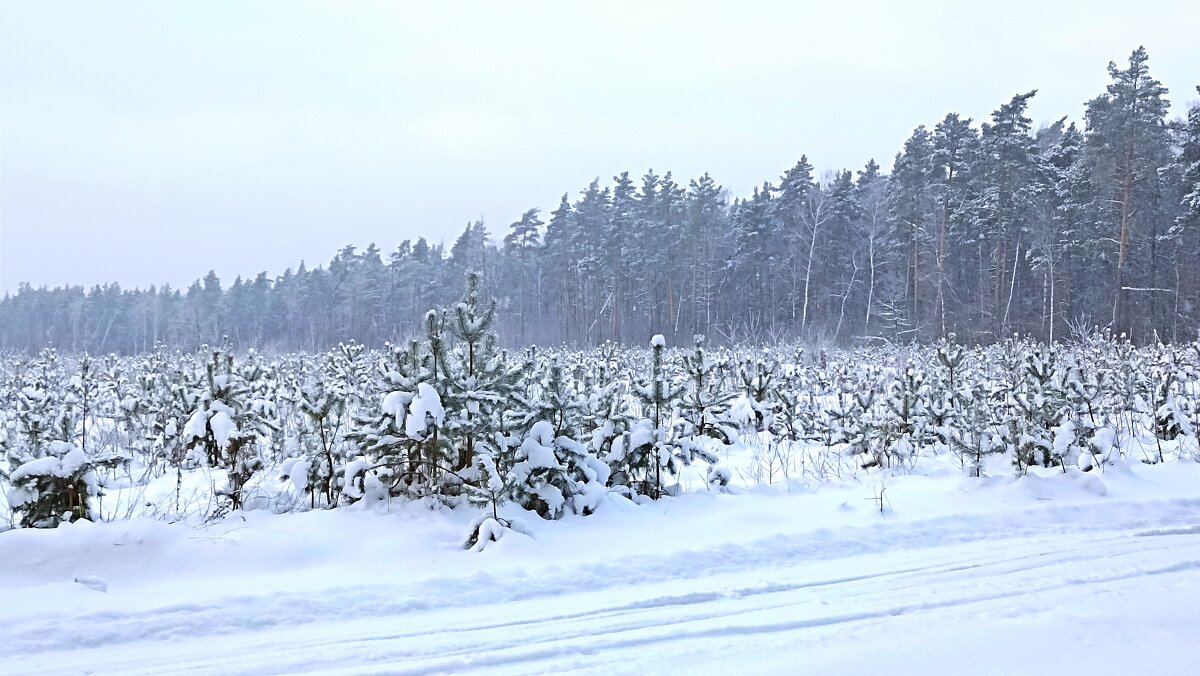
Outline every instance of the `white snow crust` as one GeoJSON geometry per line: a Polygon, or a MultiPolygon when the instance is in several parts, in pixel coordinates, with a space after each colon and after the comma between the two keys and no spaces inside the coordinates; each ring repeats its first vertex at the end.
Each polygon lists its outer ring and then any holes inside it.
{"type": "Polygon", "coordinates": [[[4,673],[258,674],[265,673],[753,673],[1192,674],[1198,654],[1194,634],[1200,607],[1200,467],[1182,462],[1109,471],[1056,471],[970,480],[951,470],[888,477],[882,514],[875,499],[881,484],[747,486],[733,495],[693,491],[640,506],[609,492],[597,495],[595,515],[550,521],[526,518],[520,531],[488,523],[483,552],[461,548],[479,512],[468,509],[431,512],[423,505],[395,503],[277,515],[264,511],[242,512],[208,525],[138,520],[0,532],[0,621],[7,628],[0,649],[4,673]]]}

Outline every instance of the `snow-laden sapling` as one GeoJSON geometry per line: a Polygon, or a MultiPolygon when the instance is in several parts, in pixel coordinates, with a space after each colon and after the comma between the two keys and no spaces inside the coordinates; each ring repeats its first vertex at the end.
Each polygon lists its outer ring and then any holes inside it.
{"type": "Polygon", "coordinates": [[[930,398],[930,393],[923,374],[914,364],[905,364],[901,374],[890,383],[883,401],[884,407],[877,435],[869,441],[868,459],[861,464],[863,468],[892,466],[898,461],[911,461],[925,441],[926,433],[930,423],[927,404],[930,398]]]}
{"type": "Polygon", "coordinates": [[[1029,467],[1036,464],[1046,467],[1062,463],[1062,457],[1056,454],[1053,432],[1067,409],[1066,383],[1053,352],[1039,348],[1026,348],[1021,371],[1023,377],[1020,388],[1011,394],[1012,412],[1007,421],[1007,442],[1013,453],[1013,463],[1017,473],[1022,473],[1029,467]]]}
{"type": "Polygon", "coordinates": [[[632,429],[626,451],[628,462],[628,474],[631,478],[638,477],[642,481],[629,484],[640,494],[656,499],[661,497],[664,486],[663,469],[670,466],[671,452],[668,441],[669,426],[677,400],[685,389],[684,385],[669,380],[665,363],[665,337],[658,333],[651,340],[651,353],[650,372],[647,379],[639,382],[633,388],[634,395],[642,405],[643,417],[632,429]],[[646,465],[634,464],[633,460],[642,460],[646,465]]]}
{"type": "Polygon", "coordinates": [[[964,470],[972,477],[983,477],[987,456],[1004,452],[1006,448],[993,420],[991,402],[986,395],[982,384],[976,384],[964,399],[965,407],[957,418],[957,424],[949,430],[948,439],[950,448],[957,455],[964,470]]]}
{"type": "Polygon", "coordinates": [[[1178,397],[1178,375],[1182,370],[1175,355],[1164,346],[1160,346],[1160,362],[1156,371],[1157,386],[1154,391],[1154,433],[1156,448],[1156,457],[1154,461],[1160,463],[1165,460],[1164,441],[1170,442],[1193,437],[1194,433],[1187,410],[1188,401],[1185,397],[1178,397]]]}
{"type": "Polygon", "coordinates": [[[743,416],[743,425],[758,432],[769,430],[774,423],[775,399],[775,381],[777,377],[778,365],[777,361],[764,359],[752,360],[748,358],[739,363],[738,376],[744,395],[744,399],[753,417],[743,416]]]}
{"type": "Polygon", "coordinates": [[[254,385],[236,370],[233,354],[217,349],[206,366],[206,374],[198,390],[198,405],[186,423],[182,432],[189,451],[199,455],[208,466],[225,470],[226,484],[218,488],[217,495],[228,499],[230,509],[240,509],[244,503],[244,490],[251,477],[263,468],[265,461],[259,439],[268,439],[277,428],[270,419],[269,413],[252,395],[254,385]]]}
{"type": "Polygon", "coordinates": [[[336,506],[343,488],[346,462],[342,447],[346,414],[346,397],[339,387],[326,385],[323,379],[316,377],[300,388],[298,407],[304,418],[300,441],[301,456],[287,460],[282,468],[284,478],[291,481],[298,490],[310,496],[310,506],[316,508],[319,499],[328,507],[336,506]]]}
{"type": "Polygon", "coordinates": [[[477,467],[478,481],[472,484],[464,484],[464,491],[469,504],[487,510],[472,522],[464,548],[473,551],[481,551],[491,542],[498,541],[512,525],[511,521],[500,516],[499,507],[507,501],[508,491],[501,474],[490,455],[482,454],[475,457],[477,467]]]}
{"type": "Polygon", "coordinates": [[[951,332],[947,339],[939,342],[935,349],[935,357],[940,368],[935,375],[928,402],[930,432],[937,445],[941,448],[950,448],[952,431],[957,425],[957,421],[967,404],[966,397],[970,390],[963,382],[962,374],[965,367],[965,349],[954,342],[956,335],[951,332]]]}
{"type": "Polygon", "coordinates": [[[425,317],[426,341],[424,346],[414,340],[405,348],[391,348],[389,368],[383,378],[384,391],[379,400],[378,408],[360,414],[355,420],[353,429],[346,435],[362,458],[347,463],[342,500],[350,502],[360,500],[368,494],[368,485],[386,487],[386,494],[420,498],[444,494],[447,484],[459,484],[452,472],[453,450],[442,433],[445,412],[434,384],[439,376],[437,357],[442,353],[442,315],[431,310],[425,317]]]}
{"type": "Polygon", "coordinates": [[[723,487],[727,485],[731,477],[727,469],[718,466],[719,457],[711,446],[715,443],[728,446],[739,441],[737,430],[726,418],[728,404],[735,394],[722,388],[717,364],[708,358],[702,336],[695,336],[693,351],[683,357],[683,367],[688,384],[678,406],[680,414],[669,437],[671,454],[668,459],[671,473],[677,477],[684,466],[689,466],[699,459],[708,463],[707,483],[711,486],[723,487]]]}
{"type": "Polygon", "coordinates": [[[45,352],[24,370],[11,394],[14,420],[0,439],[0,448],[7,460],[8,468],[0,468],[0,482],[8,484],[7,499],[10,509],[20,515],[19,524],[23,527],[53,527],[64,521],[96,518],[91,499],[101,496],[96,471],[99,467],[114,467],[125,462],[125,458],[117,457],[93,460],[75,440],[77,432],[85,429],[80,420],[83,411],[70,403],[76,398],[56,396],[51,392],[71,386],[54,352],[45,352]]]}
{"type": "Polygon", "coordinates": [[[100,463],[91,461],[80,447],[67,441],[55,440],[45,445],[41,456],[19,464],[7,474],[0,472],[0,476],[10,484],[7,497],[10,508],[19,513],[21,527],[53,527],[64,521],[97,518],[91,500],[100,496],[96,468],[103,466],[114,466],[120,463],[119,458],[100,463]]]}
{"type": "Polygon", "coordinates": [[[609,487],[631,498],[634,484],[643,480],[651,463],[652,449],[636,448],[630,444],[630,432],[637,421],[628,411],[625,405],[625,385],[618,381],[593,384],[583,402],[584,439],[590,452],[607,464],[609,471],[609,487]]]}
{"type": "Polygon", "coordinates": [[[471,272],[467,274],[464,295],[451,312],[442,312],[440,323],[445,328],[439,341],[430,345],[434,358],[437,376],[432,384],[439,393],[445,412],[445,420],[442,430],[453,456],[451,469],[468,477],[475,469],[475,453],[495,453],[496,434],[502,429],[501,419],[505,409],[512,401],[513,391],[522,378],[522,364],[509,359],[497,346],[498,340],[495,330],[497,302],[483,295],[482,280],[478,273],[471,272]],[[458,341],[451,347],[444,340],[446,334],[458,341]]]}

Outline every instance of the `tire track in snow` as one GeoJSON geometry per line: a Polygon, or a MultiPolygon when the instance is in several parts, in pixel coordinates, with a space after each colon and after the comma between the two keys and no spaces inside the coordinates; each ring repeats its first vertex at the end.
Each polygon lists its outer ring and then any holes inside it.
{"type": "Polygon", "coordinates": [[[1005,546],[976,553],[954,566],[938,565],[903,573],[859,576],[825,585],[800,585],[745,589],[742,597],[710,592],[706,601],[695,595],[664,597],[613,616],[614,607],[602,607],[569,619],[552,615],[541,618],[542,627],[519,626],[529,622],[490,626],[454,625],[422,636],[407,633],[354,637],[361,627],[354,627],[344,634],[330,627],[319,627],[320,639],[310,635],[293,644],[273,640],[265,645],[230,646],[232,653],[245,655],[248,647],[257,659],[235,666],[212,651],[193,660],[143,661],[128,673],[183,672],[226,673],[264,673],[345,671],[348,665],[391,673],[440,673],[514,666],[525,671],[538,661],[632,649],[661,643],[828,628],[920,612],[959,608],[975,604],[1040,596],[1046,593],[1168,574],[1200,572],[1200,537],[1190,544],[1192,558],[1146,567],[1143,560],[1111,566],[1122,555],[1171,554],[1173,547],[1145,550],[1131,536],[1118,546],[1113,543],[1077,556],[1004,556],[1005,546]],[[1045,573],[1081,561],[1109,564],[1112,570],[1085,577],[1049,578],[1045,573]],[[815,591],[832,591],[837,597],[856,597],[845,611],[832,613],[824,599],[810,597],[815,591]],[[909,578],[912,599],[893,599],[898,589],[886,579],[897,576],[909,578]],[[753,616],[782,610],[800,616],[793,621],[755,622],[753,616]],[[944,599],[919,599],[934,583],[944,599]],[[700,612],[680,615],[680,607],[712,606],[700,612]],[[764,602],[749,606],[744,603],[757,596],[764,602]],[[1016,565],[1024,560],[1040,558],[1044,561],[1016,565]],[[981,575],[966,575],[971,571],[986,571],[981,575]]]}
{"type": "Polygon", "coordinates": [[[365,585],[260,596],[233,596],[206,603],[177,604],[143,612],[105,611],[85,614],[64,628],[59,617],[30,617],[0,645],[0,656],[138,641],[159,640],[263,630],[306,623],[370,617],[386,617],[474,605],[485,599],[490,603],[528,600],[570,593],[582,588],[597,590],[708,577],[715,574],[770,569],[800,561],[824,561],[883,552],[1063,533],[1081,533],[1172,528],[1194,523],[1200,500],[1170,500],[1149,502],[1031,508],[1027,510],[906,522],[881,522],[872,526],[810,531],[789,535],[776,535],[745,544],[728,544],[705,550],[689,550],[662,556],[636,556],[569,568],[547,567],[540,576],[528,575],[513,584],[505,576],[483,572],[466,577],[429,578],[404,587],[365,585]]]}
{"type": "MultiPolygon", "coordinates": [[[[531,663],[560,658],[567,655],[597,655],[635,648],[644,648],[663,643],[707,639],[727,639],[737,636],[792,632],[807,629],[828,628],[846,624],[882,619],[919,612],[949,609],[995,601],[1019,598],[1032,594],[1084,586],[1176,573],[1200,571],[1200,558],[1149,570],[1088,580],[1077,579],[1029,590],[1004,592],[886,607],[879,610],[813,617],[783,622],[731,623],[696,629],[681,628],[681,625],[696,623],[697,619],[683,619],[657,624],[626,626],[598,632],[590,628],[574,637],[531,641],[536,647],[531,649],[506,647],[498,650],[439,658],[411,667],[390,663],[385,658],[386,669],[383,673],[414,676],[428,674],[455,673],[507,666],[527,665],[531,663]],[[623,636],[659,626],[679,629],[645,636],[623,636]]],[[[726,619],[758,610],[729,614],[716,614],[704,620],[726,619]]],[[[788,605],[766,609],[777,610],[788,605]]],[[[372,665],[371,671],[382,665],[372,665]]]]}
{"type": "MultiPolygon", "coordinates": [[[[1134,564],[1125,571],[1087,577],[1068,577],[1049,582],[1026,578],[1081,562],[1106,561],[1125,555],[1143,556],[1150,551],[1174,552],[1173,546],[1147,551],[1141,544],[1127,540],[1123,544],[1128,551],[1110,550],[1053,558],[1042,555],[1010,557],[962,565],[939,566],[837,580],[824,584],[773,585],[725,592],[709,592],[656,599],[651,602],[580,613],[569,621],[590,621],[573,630],[552,631],[565,618],[553,617],[489,627],[460,626],[443,632],[458,641],[470,640],[469,634],[497,629],[519,629],[542,638],[525,641],[535,645],[574,641],[590,643],[597,634],[596,621],[621,619],[604,625],[601,635],[608,636],[705,622],[801,606],[828,607],[827,598],[811,598],[811,593],[832,585],[841,605],[848,598],[858,605],[883,605],[881,609],[780,624],[784,630],[817,627],[905,614],[918,610],[939,609],[1045,593],[1051,591],[1170,573],[1200,571],[1200,538],[1196,541],[1193,553],[1197,558],[1146,569],[1134,564]],[[888,605],[881,596],[890,597],[902,591],[912,591],[914,597],[926,596],[933,578],[940,590],[950,584],[966,590],[993,587],[1002,579],[1017,576],[1006,591],[989,591],[938,602],[920,601],[888,605]],[[863,582],[883,583],[894,577],[908,578],[908,585],[858,588],[863,582]],[[727,607],[700,612],[680,613],[681,609],[694,605],[718,605],[727,607]],[[985,571],[982,575],[945,578],[946,574],[985,571]],[[1028,565],[1009,565],[1032,559],[1047,559],[1028,565]],[[744,604],[763,596],[758,604],[744,604]]],[[[424,666],[400,673],[438,673],[445,667],[463,668],[481,659],[478,654],[511,649],[511,638],[502,638],[497,643],[476,642],[467,648],[448,651],[437,645],[392,656],[405,660],[418,660],[433,653],[436,665],[427,670],[424,666]]],[[[668,634],[652,639],[640,639],[632,645],[710,636],[708,632],[668,634]]],[[[424,634],[398,634],[362,639],[361,643],[398,641],[402,639],[429,638],[424,634]]],[[[624,646],[618,643],[601,649],[624,646]]]]}
{"type": "MultiPolygon", "coordinates": [[[[1055,532],[1090,533],[1152,528],[1181,531],[1180,522],[1194,522],[1196,500],[1146,504],[1130,517],[1130,504],[1122,505],[1118,520],[1091,505],[1085,510],[1091,519],[1080,526],[1064,518],[1056,527],[1013,527],[1014,515],[879,524],[874,527],[803,533],[787,538],[776,536],[740,546],[723,546],[715,550],[682,552],[663,557],[633,557],[608,564],[561,569],[533,589],[518,587],[534,580],[523,578],[488,598],[478,593],[502,582],[497,576],[483,575],[432,580],[424,595],[380,602],[389,593],[413,593],[411,587],[379,588],[363,586],[285,595],[237,597],[210,604],[182,604],[144,613],[95,613],[76,618],[65,627],[56,618],[53,627],[34,623],[10,633],[0,651],[14,657],[90,646],[100,651],[171,641],[203,642],[204,637],[299,632],[306,637],[277,641],[276,650],[289,646],[303,655],[327,649],[344,656],[347,646],[387,646],[386,660],[427,659],[429,650],[404,652],[389,644],[425,640],[440,632],[461,640],[468,633],[506,632],[562,624],[580,624],[589,635],[606,616],[639,620],[611,627],[611,634],[698,622],[794,605],[782,597],[789,593],[829,590],[844,600],[875,594],[871,585],[909,576],[915,589],[928,588],[916,578],[962,574],[962,585],[979,586],[992,578],[980,569],[1068,552],[1069,548],[1037,555],[986,560],[971,560],[829,579],[750,587],[710,589],[713,577],[750,570],[773,575],[811,561],[835,559],[903,548],[918,550],[944,546],[934,535],[945,535],[953,544],[1013,540],[1032,532],[1044,537],[1055,532]],[[379,636],[343,636],[336,645],[308,636],[303,625],[314,624],[329,632],[337,623],[358,624],[362,618],[386,619],[390,625],[420,620],[423,613],[534,600],[551,596],[579,596],[581,586],[595,591],[640,585],[654,585],[669,582],[708,582],[699,590],[614,606],[609,604],[581,612],[535,616],[518,622],[466,623],[423,632],[391,633],[379,636]],[[679,616],[679,608],[711,606],[739,606],[739,611],[706,611],[679,616]],[[636,566],[656,567],[667,574],[656,577],[637,570],[636,566]],[[757,597],[771,599],[775,606],[746,605],[757,597]],[[292,612],[303,608],[317,615],[298,619],[292,612]],[[637,617],[667,615],[656,620],[637,617]]],[[[1049,560],[1030,569],[1095,559],[1099,552],[1091,551],[1072,558],[1049,560]]],[[[297,669],[328,668],[326,661],[313,656],[291,664],[297,669]]],[[[230,665],[201,659],[192,663],[199,670],[228,671],[230,665]]],[[[1137,539],[1125,536],[1089,540],[1094,544],[1137,539]]],[[[581,635],[560,635],[550,641],[580,641],[581,635]]],[[[167,662],[171,671],[184,671],[186,661],[167,662]]],[[[1184,562],[1167,572],[1190,570],[1191,562],[1184,562]]],[[[501,637],[494,651],[512,643],[501,637]]],[[[1147,551],[1145,538],[1136,543],[1139,551],[1147,551]]],[[[474,654],[485,648],[476,644],[468,650],[474,654]]],[[[984,595],[964,603],[994,598],[984,595]]],[[[891,585],[890,594],[904,588],[891,585]]],[[[1057,510],[1069,515],[1077,509],[1057,510]]]]}

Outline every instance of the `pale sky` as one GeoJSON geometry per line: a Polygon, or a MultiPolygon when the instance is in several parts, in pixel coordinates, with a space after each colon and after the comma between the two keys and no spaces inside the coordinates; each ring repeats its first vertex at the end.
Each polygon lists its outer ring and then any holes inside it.
{"type": "Polygon", "coordinates": [[[1182,115],[1200,83],[1200,2],[860,2],[543,2],[43,2],[0,0],[0,291],[13,291],[22,280],[38,285],[119,283],[126,287],[166,283],[182,287],[214,268],[225,284],[265,269],[272,277],[299,263],[324,264],[344,245],[374,242],[387,253],[406,237],[452,242],[468,221],[483,217],[497,238],[529,207],[553,210],[564,191],[576,195],[594,177],[672,170],[681,183],[708,171],[736,197],[779,175],[805,153],[820,171],[860,167],[872,156],[886,169],[914,126],[934,124],[951,110],[980,120],[1016,93],[1039,89],[1030,109],[1036,125],[1082,115],[1084,102],[1105,90],[1109,60],[1122,64],[1139,44],[1149,50],[1151,72],[1171,90],[1172,115],[1182,115]]]}

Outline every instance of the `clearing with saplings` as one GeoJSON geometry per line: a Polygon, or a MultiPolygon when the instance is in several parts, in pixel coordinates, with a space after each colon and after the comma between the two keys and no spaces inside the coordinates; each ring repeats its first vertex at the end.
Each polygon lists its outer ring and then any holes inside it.
{"type": "Polygon", "coordinates": [[[423,338],[374,350],[347,343],[325,353],[268,355],[219,347],[128,356],[70,356],[53,351],[0,357],[0,482],[5,500],[0,611],[8,629],[0,650],[6,673],[456,673],[661,672],[927,673],[967,667],[973,672],[1188,673],[1196,656],[1193,633],[1200,609],[1200,343],[1137,346],[1120,336],[1092,333],[1053,347],[1017,338],[989,345],[831,347],[670,345],[659,335],[642,347],[500,349],[494,331],[497,308],[471,273],[460,302],[426,315],[423,338]]]}

